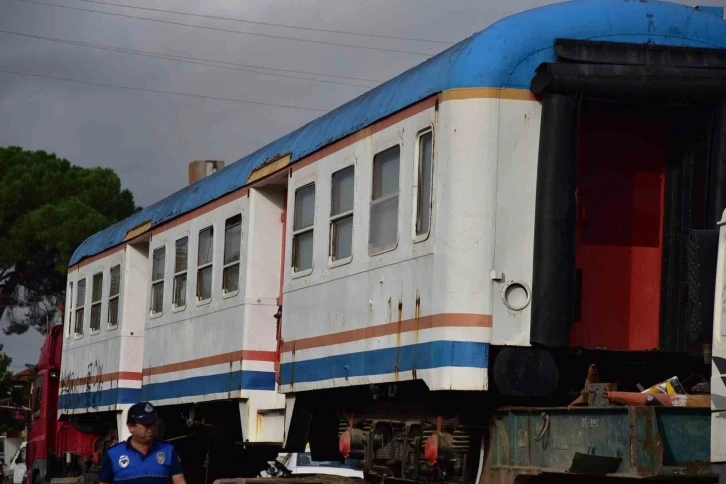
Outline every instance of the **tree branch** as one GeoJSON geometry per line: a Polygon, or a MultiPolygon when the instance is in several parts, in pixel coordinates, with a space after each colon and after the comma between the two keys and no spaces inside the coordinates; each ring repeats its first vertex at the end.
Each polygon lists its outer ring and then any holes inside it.
{"type": "Polygon", "coordinates": [[[42,258],[32,266],[26,268],[24,264],[20,263],[15,266],[15,269],[6,282],[0,286],[0,319],[2,318],[7,308],[12,305],[10,302],[11,296],[16,290],[19,285],[20,287],[23,283],[31,278],[48,264],[51,258],[46,256],[42,258]]]}
{"type": "Polygon", "coordinates": [[[15,266],[11,266],[4,269],[0,270],[0,282],[6,278],[6,277],[14,267],[15,266]]]}

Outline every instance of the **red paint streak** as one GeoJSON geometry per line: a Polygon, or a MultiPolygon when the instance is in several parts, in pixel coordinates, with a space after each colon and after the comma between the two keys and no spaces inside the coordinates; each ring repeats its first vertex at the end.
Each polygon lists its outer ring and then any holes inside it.
{"type": "Polygon", "coordinates": [[[139,380],[139,382],[142,378],[142,373],[140,372],[118,372],[118,376],[117,379],[122,380],[139,380]]]}
{"type": "Polygon", "coordinates": [[[492,316],[480,314],[453,313],[426,316],[379,325],[369,326],[357,329],[283,342],[281,352],[289,352],[326,346],[330,346],[373,338],[377,338],[433,328],[446,327],[492,328],[492,316]]]}
{"type": "Polygon", "coordinates": [[[272,362],[276,362],[276,353],[273,351],[251,350],[241,350],[232,352],[191,360],[143,369],[143,376],[147,376],[194,369],[242,360],[246,360],[272,362]]]}
{"type": "MultiPolygon", "coordinates": [[[[120,380],[127,380],[142,381],[142,372],[113,372],[94,376],[93,377],[93,382],[98,383],[103,383],[120,380]]],[[[79,385],[86,385],[89,377],[81,377],[71,380],[66,380],[61,382],[61,386],[62,388],[78,386],[79,385]]]]}
{"type": "Polygon", "coordinates": [[[665,166],[667,127],[662,117],[615,105],[585,104],[582,111],[580,134],[578,196],[577,257],[577,268],[582,270],[582,308],[580,321],[574,322],[570,343],[575,346],[600,347],[623,350],[645,350],[657,348],[659,341],[665,166]]]}

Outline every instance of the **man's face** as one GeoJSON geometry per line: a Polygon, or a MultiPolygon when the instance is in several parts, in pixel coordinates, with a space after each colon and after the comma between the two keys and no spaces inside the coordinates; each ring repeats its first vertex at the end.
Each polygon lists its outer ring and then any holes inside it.
{"type": "Polygon", "coordinates": [[[158,426],[157,423],[149,424],[135,423],[127,425],[133,439],[138,442],[144,444],[150,443],[155,438],[158,426]]]}

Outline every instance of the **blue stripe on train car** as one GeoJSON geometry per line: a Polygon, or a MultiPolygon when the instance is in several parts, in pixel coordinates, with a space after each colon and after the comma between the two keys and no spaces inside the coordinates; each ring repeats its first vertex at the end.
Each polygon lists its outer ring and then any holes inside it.
{"type": "Polygon", "coordinates": [[[114,388],[98,391],[84,391],[80,390],[76,392],[68,391],[60,394],[59,399],[59,409],[64,410],[88,409],[91,410],[100,407],[121,404],[132,404],[137,403],[140,399],[140,390],[129,388],[114,388]]]}
{"type": "Polygon", "coordinates": [[[157,383],[143,384],[141,394],[144,400],[155,401],[176,398],[190,397],[217,393],[236,392],[240,390],[267,390],[271,391],[275,389],[275,372],[240,370],[226,373],[192,377],[157,383]]]}
{"type": "Polygon", "coordinates": [[[325,357],[314,359],[285,363],[281,365],[281,386],[295,383],[319,381],[329,379],[394,373],[397,363],[399,372],[410,371],[414,368],[418,370],[451,367],[487,368],[488,360],[489,344],[478,342],[436,341],[425,343],[325,357]]]}
{"type": "Polygon", "coordinates": [[[726,48],[726,22],[710,13],[698,11],[685,5],[655,1],[580,0],[555,4],[529,10],[503,19],[422,63],[192,185],[186,187],[124,220],[86,239],[75,251],[69,262],[70,266],[123,242],[128,230],[150,221],[152,227],[189,212],[246,185],[248,177],[253,170],[280,156],[291,154],[290,162],[295,162],[327,145],[354,133],[420,100],[448,89],[474,87],[509,88],[528,89],[536,67],[542,62],[552,62],[555,58],[553,39],[558,38],[600,40],[616,42],[645,43],[713,48],[726,48]]]}

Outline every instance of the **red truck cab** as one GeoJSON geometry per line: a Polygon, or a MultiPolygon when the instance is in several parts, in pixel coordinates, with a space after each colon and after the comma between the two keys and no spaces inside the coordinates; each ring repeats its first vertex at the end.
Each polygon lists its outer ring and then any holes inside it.
{"type": "Polygon", "coordinates": [[[51,328],[41,349],[40,357],[36,367],[31,397],[30,418],[26,455],[27,475],[27,484],[38,484],[48,479],[58,477],[70,477],[82,475],[93,465],[96,442],[99,436],[78,428],[68,421],[58,420],[59,389],[63,340],[63,325],[58,325],[51,328]]]}

